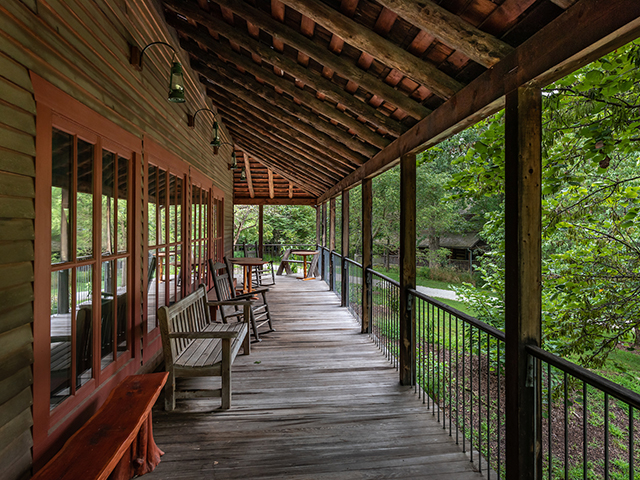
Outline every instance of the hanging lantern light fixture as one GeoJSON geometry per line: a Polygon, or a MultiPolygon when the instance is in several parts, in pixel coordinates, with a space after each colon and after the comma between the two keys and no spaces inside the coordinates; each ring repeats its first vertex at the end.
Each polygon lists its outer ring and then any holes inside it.
{"type": "Polygon", "coordinates": [[[181,63],[177,59],[177,52],[173,46],[165,42],[157,41],[147,45],[140,51],[137,47],[132,45],[130,49],[130,63],[141,70],[143,65],[143,56],[147,49],[155,45],[161,45],[168,46],[173,52],[173,59],[170,72],[169,85],[168,101],[175,103],[185,103],[185,95],[183,71],[181,63]]]}

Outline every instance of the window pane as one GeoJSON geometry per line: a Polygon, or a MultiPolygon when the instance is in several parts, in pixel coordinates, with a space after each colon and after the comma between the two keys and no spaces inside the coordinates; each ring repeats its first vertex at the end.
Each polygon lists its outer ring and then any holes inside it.
{"type": "Polygon", "coordinates": [[[159,170],[159,182],[158,180],[159,188],[159,204],[158,206],[160,215],[158,220],[159,224],[159,229],[160,238],[158,238],[158,245],[162,245],[166,244],[166,231],[167,227],[166,222],[166,203],[168,191],[166,182],[167,178],[166,172],[162,170],[159,170]]]}
{"type": "Polygon", "coordinates": [[[168,279],[167,279],[169,291],[169,304],[175,303],[176,299],[176,290],[178,285],[177,276],[178,271],[178,267],[176,263],[176,255],[175,246],[169,247],[168,268],[168,279]]]}
{"type": "Polygon", "coordinates": [[[156,272],[158,271],[157,258],[157,251],[153,250],[150,250],[148,256],[148,283],[147,306],[147,331],[150,331],[157,327],[157,316],[156,316],[158,307],[157,296],[157,276],[156,272]]]}
{"type": "Polygon", "coordinates": [[[103,369],[114,360],[114,325],[115,321],[114,302],[114,287],[115,261],[102,262],[101,283],[101,365],[103,369]]]}
{"type": "Polygon", "coordinates": [[[93,257],[93,167],[94,145],[78,139],[77,189],[77,218],[76,251],[77,259],[81,260],[93,257]]]}
{"type": "Polygon", "coordinates": [[[147,213],[148,235],[148,245],[151,246],[156,245],[157,239],[157,203],[158,199],[157,184],[157,171],[156,167],[149,165],[148,182],[148,209],[147,213]]]}
{"type": "Polygon", "coordinates": [[[92,273],[93,269],[91,265],[78,267],[76,270],[76,296],[77,300],[76,313],[76,389],[87,383],[93,377],[92,372],[93,351],[92,332],[92,314],[93,308],[91,299],[92,287],[92,273]]]}
{"type": "Polygon", "coordinates": [[[129,181],[129,160],[120,156],[118,159],[118,203],[117,207],[118,211],[117,248],[120,253],[128,251],[128,203],[129,181]]]}
{"type": "Polygon", "coordinates": [[[177,178],[176,181],[176,230],[176,241],[181,243],[182,239],[181,232],[182,234],[182,211],[183,187],[183,182],[181,178],[177,178]]]}
{"type": "Polygon", "coordinates": [[[170,183],[169,216],[169,243],[175,243],[176,241],[176,178],[174,175],[170,175],[170,183]]]}
{"type": "Polygon", "coordinates": [[[176,254],[175,253],[176,271],[176,289],[175,297],[176,301],[181,299],[181,295],[182,279],[184,275],[182,270],[182,266],[181,245],[177,245],[175,250],[176,254]]]}
{"type": "Polygon", "coordinates": [[[74,137],[64,132],[53,129],[52,138],[52,175],[51,248],[51,264],[63,263],[72,260],[72,235],[71,231],[72,221],[70,205],[71,191],[73,183],[73,149],[74,137]]]}
{"type": "Polygon", "coordinates": [[[128,346],[127,336],[129,320],[128,309],[128,261],[127,257],[116,260],[117,268],[116,282],[117,290],[117,300],[116,298],[117,308],[116,322],[117,328],[117,352],[118,356],[127,351],[127,344],[128,346]]]}
{"type": "Polygon", "coordinates": [[[112,152],[103,151],[102,160],[102,255],[109,255],[115,252],[115,226],[114,222],[115,216],[114,185],[115,163],[115,156],[112,152]]]}
{"type": "Polygon", "coordinates": [[[50,375],[51,379],[50,390],[50,408],[52,409],[71,395],[71,334],[72,282],[71,269],[51,272],[51,300],[50,323],[50,337],[51,343],[50,358],[51,364],[50,375]]]}
{"type": "Polygon", "coordinates": [[[158,285],[158,307],[162,306],[167,305],[166,300],[166,282],[168,274],[168,270],[166,261],[167,257],[166,252],[164,248],[160,248],[158,251],[158,279],[157,277],[158,285]]]}

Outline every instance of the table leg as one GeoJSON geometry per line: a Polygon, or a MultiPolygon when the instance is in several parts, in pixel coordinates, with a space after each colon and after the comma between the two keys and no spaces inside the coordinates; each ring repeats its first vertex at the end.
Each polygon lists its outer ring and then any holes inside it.
{"type": "Polygon", "coordinates": [[[303,256],[303,279],[306,280],[307,278],[307,255],[303,256]]]}
{"type": "Polygon", "coordinates": [[[248,279],[247,283],[248,287],[248,293],[250,293],[253,291],[252,286],[252,266],[250,265],[247,266],[248,272],[248,279]]]}

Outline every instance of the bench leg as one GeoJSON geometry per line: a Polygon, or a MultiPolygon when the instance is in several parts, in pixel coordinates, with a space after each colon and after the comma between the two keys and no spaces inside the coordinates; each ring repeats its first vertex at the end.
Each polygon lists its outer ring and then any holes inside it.
{"type": "Polygon", "coordinates": [[[221,379],[222,383],[221,398],[222,401],[221,408],[226,410],[230,408],[231,404],[231,340],[227,338],[222,340],[222,372],[221,379]]]}
{"type": "Polygon", "coordinates": [[[172,371],[170,371],[169,376],[165,385],[165,411],[173,411],[175,408],[175,377],[172,371]]]}

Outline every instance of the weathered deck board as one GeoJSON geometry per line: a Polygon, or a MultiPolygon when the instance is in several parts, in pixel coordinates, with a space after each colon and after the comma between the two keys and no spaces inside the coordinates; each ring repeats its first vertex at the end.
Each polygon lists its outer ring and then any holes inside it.
{"type": "Polygon", "coordinates": [[[265,334],[261,343],[253,345],[251,355],[236,358],[233,368],[233,406],[229,411],[211,413],[218,405],[210,401],[182,401],[175,412],[154,412],[154,430],[156,442],[166,453],[157,469],[144,477],[149,480],[187,478],[244,479],[374,479],[395,478],[480,479],[467,458],[416,397],[412,388],[401,387],[398,382],[398,374],[366,335],[361,335],[359,325],[321,281],[300,282],[293,277],[278,277],[276,286],[271,288],[269,300],[276,332],[265,334]]]}

